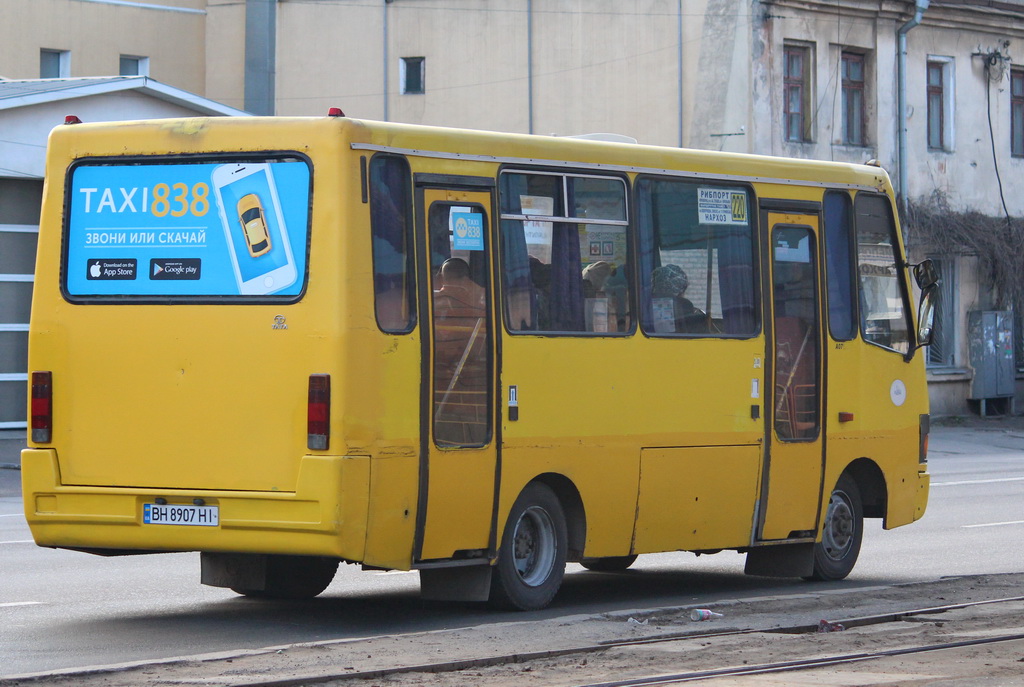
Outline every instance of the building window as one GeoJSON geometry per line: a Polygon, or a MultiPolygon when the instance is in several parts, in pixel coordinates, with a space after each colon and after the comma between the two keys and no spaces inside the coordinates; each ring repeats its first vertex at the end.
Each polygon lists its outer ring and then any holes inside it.
{"type": "Polygon", "coordinates": [[[1014,157],[1024,157],[1024,69],[1013,69],[1011,73],[1011,152],[1014,157]]]}
{"type": "Polygon", "coordinates": [[[138,56],[120,55],[119,74],[122,76],[148,76],[149,72],[149,58],[138,56]]]}
{"type": "Polygon", "coordinates": [[[66,78],[70,77],[70,51],[62,50],[40,49],[40,78],[66,78]]]}
{"type": "Polygon", "coordinates": [[[842,87],[842,140],[845,145],[862,146],[866,145],[865,134],[865,55],[849,52],[842,52],[841,57],[842,87]]]}
{"type": "Polygon", "coordinates": [[[948,367],[955,365],[955,337],[956,295],[955,285],[959,282],[954,258],[933,258],[933,262],[940,277],[936,294],[932,344],[928,347],[927,364],[931,367],[948,367]]]}
{"type": "Polygon", "coordinates": [[[812,126],[811,69],[812,52],[808,46],[786,45],[784,51],[784,140],[798,142],[808,142],[812,140],[811,133],[812,126]]]}
{"type": "Polygon", "coordinates": [[[400,74],[401,94],[421,94],[425,93],[425,57],[405,57],[400,59],[400,74]]]}
{"type": "Polygon", "coordinates": [[[930,150],[941,151],[951,151],[953,147],[953,59],[930,56],[927,63],[927,145],[930,150]]]}

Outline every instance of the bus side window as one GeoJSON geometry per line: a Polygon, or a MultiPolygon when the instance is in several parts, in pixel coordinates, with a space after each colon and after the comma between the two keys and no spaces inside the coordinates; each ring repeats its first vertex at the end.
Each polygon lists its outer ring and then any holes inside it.
{"type": "Polygon", "coordinates": [[[832,338],[837,341],[848,341],[856,338],[857,330],[853,249],[852,205],[848,192],[827,191],[824,196],[824,216],[828,306],[828,325],[832,338]]]}
{"type": "Polygon", "coordinates": [[[860,324],[864,340],[904,354],[909,350],[909,334],[908,311],[905,300],[907,294],[900,281],[898,252],[899,246],[890,202],[886,196],[858,193],[854,202],[856,224],[860,311],[860,324]]]}
{"type": "Polygon", "coordinates": [[[628,333],[633,328],[630,313],[631,300],[627,266],[629,245],[625,185],[621,178],[543,173],[503,172],[500,179],[501,207],[501,265],[506,323],[509,331],[562,333],[589,332],[603,334],[628,333]]]}
{"type": "Polygon", "coordinates": [[[412,244],[412,225],[410,171],[406,159],[397,156],[378,155],[371,160],[369,168],[370,203],[376,321],[381,330],[390,333],[409,333],[415,325],[416,313],[414,305],[414,272],[412,244]]]}
{"type": "Polygon", "coordinates": [[[640,178],[637,183],[641,294],[641,326],[648,335],[681,334],[704,336],[753,336],[759,327],[754,276],[753,232],[750,222],[750,201],[748,189],[668,179],[640,178]]]}

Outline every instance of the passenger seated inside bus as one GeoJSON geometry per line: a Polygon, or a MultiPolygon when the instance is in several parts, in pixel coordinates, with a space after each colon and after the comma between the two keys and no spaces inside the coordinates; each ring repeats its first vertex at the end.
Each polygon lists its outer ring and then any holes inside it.
{"type": "Polygon", "coordinates": [[[708,319],[706,314],[695,306],[684,294],[690,284],[687,275],[682,268],[674,264],[666,264],[655,269],[652,275],[652,298],[671,300],[671,320],[664,318],[656,321],[659,332],[678,333],[699,333],[708,331],[708,319]]]}

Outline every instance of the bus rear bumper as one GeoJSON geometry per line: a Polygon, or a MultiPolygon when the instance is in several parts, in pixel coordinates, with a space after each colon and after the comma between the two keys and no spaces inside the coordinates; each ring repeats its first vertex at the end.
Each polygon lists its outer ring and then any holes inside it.
{"type": "Polygon", "coordinates": [[[62,485],[56,449],[29,449],[22,450],[22,475],[25,515],[36,543],[41,546],[76,549],[110,554],[165,551],[210,551],[331,556],[357,561],[363,558],[368,510],[370,459],[366,456],[302,456],[295,492],[257,492],[74,486],[62,485]],[[174,506],[198,503],[217,507],[219,523],[215,526],[156,525],[143,523],[143,505],[153,503],[159,498],[174,506]]]}

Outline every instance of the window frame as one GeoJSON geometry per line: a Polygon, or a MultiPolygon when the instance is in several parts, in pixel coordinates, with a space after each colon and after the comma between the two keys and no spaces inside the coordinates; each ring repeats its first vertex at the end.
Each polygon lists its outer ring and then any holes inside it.
{"type": "Polygon", "coordinates": [[[150,58],[145,56],[123,54],[119,56],[119,76],[149,76],[150,62],[150,58]],[[134,61],[135,67],[135,71],[130,73],[125,71],[125,63],[134,61]]]}
{"type": "Polygon", "coordinates": [[[897,254],[897,247],[901,248],[899,233],[900,229],[896,220],[897,216],[891,198],[886,194],[863,191],[858,191],[853,199],[853,218],[856,247],[858,301],[860,302],[864,282],[860,269],[860,239],[861,233],[859,219],[858,202],[862,197],[884,199],[888,214],[893,263],[903,311],[903,318],[906,331],[906,339],[907,351],[902,351],[891,346],[887,346],[869,337],[866,331],[866,314],[862,308],[858,312],[858,328],[862,341],[887,351],[900,355],[906,360],[910,360],[915,352],[915,333],[912,310],[912,300],[909,296],[905,255],[897,254]]]}
{"type": "MultiPolygon", "coordinates": [[[[854,209],[854,200],[847,191],[827,189],[823,195],[821,224],[823,243],[822,250],[825,260],[825,284],[827,325],[829,335],[835,342],[844,342],[856,340],[860,333],[859,293],[860,285],[857,258],[857,239],[854,209]],[[850,318],[850,336],[838,336],[833,327],[835,295],[833,291],[834,262],[832,248],[835,244],[828,218],[826,206],[830,197],[843,198],[847,215],[846,240],[845,245],[850,291],[849,300],[846,304],[850,318]]],[[[839,259],[844,256],[834,256],[839,259]]]]}
{"type": "Polygon", "coordinates": [[[927,369],[934,370],[956,368],[957,352],[956,337],[957,333],[956,318],[959,294],[955,287],[958,282],[958,261],[954,255],[941,255],[932,258],[937,272],[942,276],[937,286],[933,329],[934,339],[925,359],[927,369]],[[939,353],[944,354],[945,359],[937,359],[939,353]]]}
{"type": "Polygon", "coordinates": [[[764,329],[761,253],[763,248],[760,238],[759,211],[759,198],[752,184],[742,179],[729,180],[686,177],[653,173],[643,173],[633,178],[633,217],[638,218],[642,215],[638,207],[642,195],[636,190],[642,181],[670,181],[678,183],[734,189],[743,188],[747,192],[751,253],[752,292],[754,325],[749,333],[729,334],[724,332],[706,333],[672,332],[657,332],[646,326],[644,300],[650,297],[645,289],[640,247],[643,229],[637,220],[634,230],[634,239],[636,246],[634,250],[633,269],[634,308],[637,313],[635,318],[636,326],[647,338],[714,339],[730,339],[745,340],[760,337],[764,329]]]}
{"type": "Polygon", "coordinates": [[[400,335],[409,334],[415,330],[418,323],[417,282],[415,247],[415,225],[413,199],[413,183],[410,163],[405,156],[389,153],[377,153],[368,160],[366,168],[367,191],[370,219],[371,255],[373,270],[374,315],[378,328],[386,334],[400,335]],[[404,165],[406,186],[405,201],[405,226],[403,232],[406,265],[405,272],[405,297],[408,310],[406,327],[401,328],[390,328],[382,325],[379,297],[376,281],[378,273],[377,269],[380,258],[375,248],[376,229],[374,219],[373,180],[373,165],[379,160],[398,160],[404,165]]]}
{"type": "Polygon", "coordinates": [[[953,57],[928,55],[925,68],[926,106],[926,147],[929,152],[952,152],[954,148],[954,117],[955,85],[954,70],[955,62],[953,57]],[[937,132],[933,127],[933,109],[936,96],[938,98],[937,113],[937,132]],[[933,69],[938,71],[940,84],[932,83],[933,69]],[[938,142],[934,141],[937,134],[938,142]]]}
{"type": "Polygon", "coordinates": [[[842,50],[840,54],[840,68],[842,95],[842,139],[844,145],[864,147],[868,146],[867,133],[866,112],[867,54],[850,50],[842,50]],[[855,63],[860,64],[860,79],[856,80],[849,77],[849,71],[846,65],[855,63]],[[855,117],[859,122],[859,126],[855,127],[855,137],[850,135],[853,130],[850,123],[855,117]],[[850,102],[853,95],[857,95],[856,102],[850,102]]]}
{"type": "Polygon", "coordinates": [[[626,260],[618,269],[625,269],[627,290],[625,306],[628,314],[635,314],[638,300],[636,292],[635,263],[636,226],[633,220],[633,198],[631,180],[624,174],[608,174],[589,169],[560,168],[511,165],[500,168],[497,177],[497,212],[495,216],[495,227],[498,238],[496,249],[497,257],[498,280],[495,291],[502,294],[500,299],[501,319],[506,334],[513,336],[531,336],[587,338],[600,337],[630,337],[638,330],[637,317],[631,317],[628,327],[623,331],[607,331],[544,329],[512,329],[505,269],[506,259],[502,223],[506,221],[531,221],[551,223],[553,231],[557,224],[577,225],[620,226],[625,230],[626,260]],[[546,215],[505,212],[505,197],[503,189],[502,175],[515,174],[558,177],[562,179],[554,202],[561,205],[562,214],[557,213],[546,215]],[[600,179],[613,180],[621,184],[623,190],[622,203],[624,218],[620,220],[578,217],[573,217],[569,205],[571,178],[600,179]]]}
{"type": "Polygon", "coordinates": [[[68,50],[40,48],[40,78],[70,78],[70,66],[71,52],[68,50]],[[44,74],[43,63],[43,55],[51,55],[56,56],[57,74],[53,75],[44,74]]]}
{"type": "Polygon", "coordinates": [[[812,106],[814,101],[813,94],[814,52],[812,44],[784,43],[783,82],[783,99],[782,108],[784,141],[791,143],[814,143],[812,106]],[[790,57],[799,56],[801,62],[800,75],[795,75],[790,72],[790,57]],[[790,110],[791,94],[794,90],[798,92],[798,99],[800,110],[795,112],[790,110]],[[799,131],[798,138],[791,135],[795,123],[799,131]]]}
{"type": "Polygon", "coordinates": [[[1024,157],[1024,68],[1011,68],[1010,74],[1011,114],[1010,120],[1011,142],[1011,156],[1018,158],[1024,157]]]}
{"type": "Polygon", "coordinates": [[[399,73],[400,95],[414,95],[425,94],[425,56],[411,56],[409,57],[401,57],[399,63],[399,73]],[[418,72],[418,88],[410,88],[410,77],[414,72],[418,72]]]}

